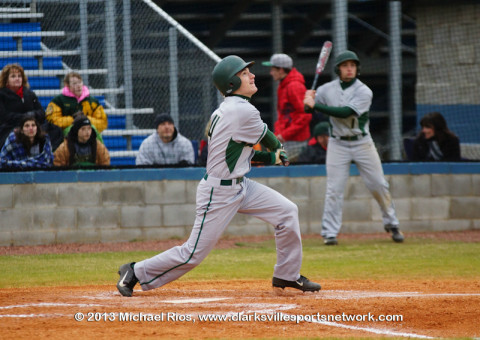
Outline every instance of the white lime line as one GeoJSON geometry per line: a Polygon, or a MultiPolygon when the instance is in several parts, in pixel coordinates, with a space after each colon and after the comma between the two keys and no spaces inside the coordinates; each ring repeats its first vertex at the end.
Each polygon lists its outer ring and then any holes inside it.
{"type": "Polygon", "coordinates": [[[27,318],[44,317],[63,316],[65,316],[65,314],[15,314],[11,315],[8,314],[4,315],[0,315],[0,318],[27,318]]]}
{"type": "Polygon", "coordinates": [[[196,303],[200,304],[201,303],[216,301],[226,300],[232,298],[224,297],[220,297],[216,298],[202,298],[184,299],[164,300],[160,301],[162,302],[176,304],[196,303]]]}
{"type": "Polygon", "coordinates": [[[367,327],[363,327],[351,326],[333,322],[314,320],[305,322],[309,322],[316,323],[324,325],[335,327],[348,329],[352,330],[363,331],[377,334],[393,336],[410,337],[426,339],[435,339],[433,337],[411,333],[399,332],[379,329],[367,327]]]}
{"type": "Polygon", "coordinates": [[[0,306],[0,310],[7,309],[19,308],[34,307],[60,307],[64,306],[69,307],[73,306],[76,307],[99,307],[103,305],[93,304],[78,304],[58,303],[31,303],[29,304],[18,305],[4,306],[0,306]]]}
{"type": "Polygon", "coordinates": [[[357,291],[335,290],[330,290],[328,291],[323,291],[318,294],[314,294],[316,299],[330,299],[341,300],[354,299],[377,298],[393,298],[416,297],[420,298],[441,297],[452,297],[475,296],[480,296],[480,293],[430,293],[408,292],[387,292],[365,291],[357,291]]]}

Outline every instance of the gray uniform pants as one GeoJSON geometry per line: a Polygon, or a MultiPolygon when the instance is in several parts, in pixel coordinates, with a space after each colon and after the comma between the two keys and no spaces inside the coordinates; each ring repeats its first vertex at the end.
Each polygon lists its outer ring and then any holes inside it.
{"type": "Polygon", "coordinates": [[[146,260],[136,263],[134,267],[135,273],[143,290],[148,290],[160,287],[180,277],[201,263],[214,247],[232,219],[237,212],[257,217],[275,226],[275,235],[277,255],[277,262],[274,268],[274,276],[286,280],[295,280],[299,279],[302,260],[302,248],[297,206],[278,192],[266,186],[246,178],[241,183],[228,186],[220,185],[220,180],[209,176],[207,180],[202,179],[197,187],[196,206],[196,218],[190,237],[183,245],[177,246],[146,260]]]}
{"type": "Polygon", "coordinates": [[[358,141],[345,141],[332,138],[329,139],[326,164],[327,172],[327,184],[321,235],[324,237],[336,237],[339,232],[342,225],[342,212],[345,186],[348,180],[351,162],[354,161],[365,184],[379,205],[382,213],[383,225],[397,225],[399,224],[389,190],[388,182],[385,180],[383,170],[379,156],[373,141],[370,136],[366,136],[358,141]]]}

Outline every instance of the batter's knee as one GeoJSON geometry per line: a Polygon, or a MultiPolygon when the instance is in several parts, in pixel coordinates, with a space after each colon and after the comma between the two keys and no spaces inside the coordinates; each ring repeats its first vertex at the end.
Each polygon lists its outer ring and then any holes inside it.
{"type": "Polygon", "coordinates": [[[288,205],[286,205],[283,213],[281,217],[280,225],[283,226],[295,228],[299,227],[299,223],[298,206],[294,203],[290,201],[289,201],[288,205]]]}

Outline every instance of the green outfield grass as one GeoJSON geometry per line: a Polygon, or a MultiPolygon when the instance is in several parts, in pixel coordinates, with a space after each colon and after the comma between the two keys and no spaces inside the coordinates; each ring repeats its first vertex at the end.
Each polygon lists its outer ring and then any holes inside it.
{"type": "MultiPolygon", "coordinates": [[[[325,279],[377,279],[381,280],[410,279],[480,279],[480,243],[469,243],[433,240],[410,237],[404,244],[394,244],[389,239],[381,240],[341,240],[340,246],[330,247],[324,246],[319,239],[308,239],[304,241],[304,255],[302,273],[310,278],[318,280],[325,279]]],[[[113,284],[118,278],[116,271],[121,264],[131,261],[139,261],[148,257],[154,256],[157,252],[104,252],[95,253],[0,256],[0,264],[3,269],[0,279],[0,288],[13,287],[55,286],[76,285],[74,286],[113,284]]],[[[237,244],[238,248],[214,250],[201,265],[179,280],[190,280],[271,279],[276,258],[274,240],[249,244],[237,244]]]]}

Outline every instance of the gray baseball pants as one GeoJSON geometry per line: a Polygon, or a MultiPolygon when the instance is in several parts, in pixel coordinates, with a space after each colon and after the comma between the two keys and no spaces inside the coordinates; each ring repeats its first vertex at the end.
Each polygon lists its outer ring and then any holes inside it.
{"type": "Polygon", "coordinates": [[[326,164],[327,172],[327,184],[321,235],[324,237],[336,237],[339,232],[342,225],[342,213],[345,187],[350,173],[350,166],[352,161],[354,161],[366,186],[380,206],[384,225],[399,225],[395,209],[389,190],[388,182],[385,180],[382,165],[377,151],[373,141],[370,136],[368,136],[356,141],[345,141],[332,138],[329,139],[326,164]]]}
{"type": "Polygon", "coordinates": [[[190,236],[184,244],[170,249],[151,258],[136,263],[134,267],[135,274],[138,279],[143,290],[148,290],[160,287],[180,277],[199,265],[215,246],[217,242],[237,212],[256,217],[274,226],[277,257],[277,262],[274,268],[274,277],[290,281],[297,280],[300,276],[300,270],[302,262],[302,247],[297,206],[281,194],[266,186],[244,177],[243,182],[229,186],[221,185],[220,180],[209,176],[207,180],[202,179],[198,185],[196,199],[196,219],[190,236]]]}

